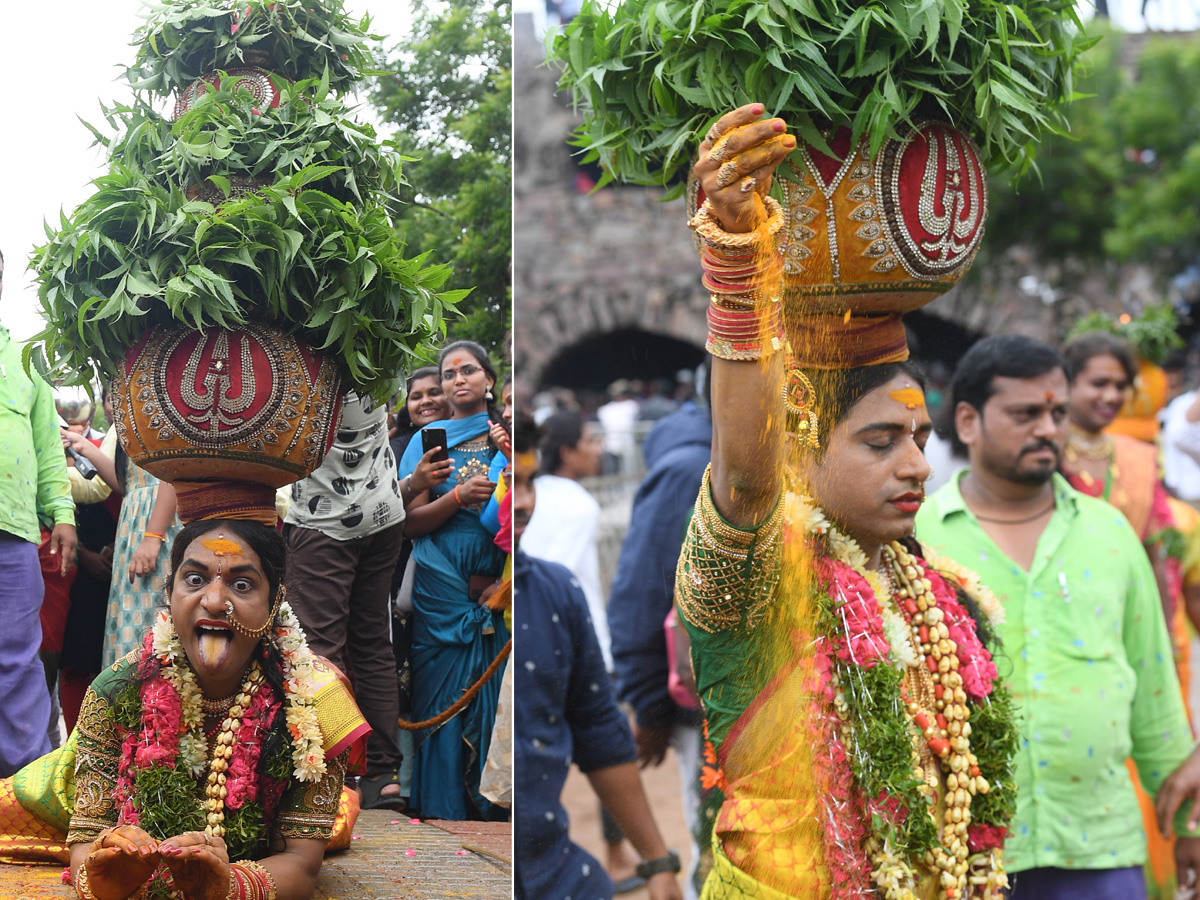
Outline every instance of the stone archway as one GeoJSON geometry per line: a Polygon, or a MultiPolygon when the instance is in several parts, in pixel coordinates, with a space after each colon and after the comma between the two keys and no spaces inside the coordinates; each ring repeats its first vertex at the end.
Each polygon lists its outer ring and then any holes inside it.
{"type": "Polygon", "coordinates": [[[617,379],[636,379],[646,381],[665,379],[673,382],[680,369],[693,369],[703,362],[705,353],[702,347],[692,342],[636,328],[628,327],[587,336],[559,350],[543,367],[537,388],[564,387],[577,391],[602,392],[617,379]]]}

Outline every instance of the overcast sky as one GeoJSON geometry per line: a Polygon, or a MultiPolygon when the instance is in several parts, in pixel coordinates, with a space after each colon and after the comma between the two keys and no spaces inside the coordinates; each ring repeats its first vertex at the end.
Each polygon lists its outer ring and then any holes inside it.
{"type": "MultiPolygon", "coordinates": [[[[60,208],[69,212],[91,193],[88,182],[102,173],[101,148],[89,148],[93,137],[77,118],[107,127],[99,110],[100,102],[128,101],[130,94],[118,79],[122,65],[132,63],[134,50],[128,42],[140,23],[141,0],[59,0],[53,3],[35,2],[5,3],[4,26],[0,31],[0,250],[5,256],[4,288],[0,306],[0,320],[18,340],[28,338],[42,328],[35,288],[25,268],[32,248],[45,240],[43,221],[57,223],[60,208]]],[[[406,29],[411,18],[406,0],[347,0],[346,7],[356,17],[369,11],[374,33],[393,36],[406,29]]]]}

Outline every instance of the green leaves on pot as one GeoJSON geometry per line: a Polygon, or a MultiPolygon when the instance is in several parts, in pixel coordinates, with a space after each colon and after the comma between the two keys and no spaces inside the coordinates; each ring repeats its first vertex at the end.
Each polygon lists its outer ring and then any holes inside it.
{"type": "Polygon", "coordinates": [[[551,52],[564,67],[560,85],[570,88],[585,117],[574,142],[605,167],[606,177],[644,184],[668,184],[686,167],[707,129],[722,113],[758,100],[808,142],[823,147],[822,131],[831,126],[851,126],[855,139],[868,134],[873,153],[901,124],[925,115],[945,118],[973,135],[990,170],[1023,169],[1030,165],[1039,134],[1067,130],[1062,106],[1073,98],[1072,71],[1078,56],[1089,44],[1071,0],[1007,3],[996,0],[873,0],[852,4],[829,0],[626,0],[610,12],[600,0],[585,0],[581,13],[554,39],[551,52]]]}
{"type": "Polygon", "coordinates": [[[1067,340],[1089,332],[1102,331],[1113,334],[1129,342],[1141,358],[1160,366],[1173,350],[1187,346],[1178,333],[1179,317],[1169,302],[1163,303],[1145,308],[1140,315],[1122,321],[1103,311],[1093,311],[1079,319],[1067,334],[1067,340]]]}
{"type": "Polygon", "coordinates": [[[197,78],[213,70],[255,64],[294,81],[317,77],[327,68],[331,88],[340,93],[349,89],[357,78],[373,72],[373,60],[364,47],[367,38],[379,39],[369,33],[369,16],[355,23],[343,10],[342,0],[264,0],[200,3],[195,0],[156,0],[148,3],[147,23],[138,30],[132,45],[137,49],[134,65],[128,68],[125,76],[135,88],[165,97],[181,91],[197,78]]]}
{"type": "Polygon", "coordinates": [[[403,182],[394,141],[380,141],[373,127],[347,118],[341,101],[329,95],[327,82],[316,79],[295,84],[274,80],[281,97],[279,107],[259,110],[247,91],[221,89],[200,94],[190,110],[173,123],[164,120],[144,103],[105,109],[106,119],[118,135],[113,139],[93,128],[98,141],[108,148],[110,156],[147,175],[158,184],[191,186],[210,178],[227,190],[230,178],[276,179],[316,164],[335,167],[319,187],[342,200],[385,202],[393,200],[403,182]]]}
{"type": "Polygon", "coordinates": [[[468,291],[443,289],[450,268],[427,263],[427,254],[408,258],[389,211],[405,183],[395,141],[379,141],[373,128],[350,120],[341,94],[369,61],[363,48],[367,23],[351,24],[337,0],[284,0],[216,5],[197,0],[160,0],[138,36],[138,59],[129,74],[137,91],[134,102],[105,109],[109,132],[88,126],[108,151],[109,173],[95,180],[93,194],[53,229],[32,257],[46,329],[35,337],[26,364],[52,370],[72,384],[115,373],[129,350],[153,324],[232,328],[262,320],[297,335],[335,358],[347,387],[383,400],[397,390],[400,372],[429,357],[429,345],[445,337],[445,320],[468,291]],[[162,118],[151,95],[181,92],[199,77],[216,71],[222,88],[201,90],[175,122],[162,118]],[[245,61],[268,70],[279,99],[277,107],[259,108],[251,90],[224,73],[245,61]]]}
{"type": "Polygon", "coordinates": [[[189,199],[182,188],[160,184],[136,169],[114,159],[110,173],[96,180],[96,191],[33,253],[46,329],[37,336],[52,367],[68,374],[71,384],[90,381],[96,361],[103,375],[115,372],[129,349],[152,324],[166,323],[232,328],[252,320],[269,321],[289,332],[303,334],[317,347],[335,356],[355,388],[382,400],[398,389],[398,371],[419,354],[420,347],[443,331],[443,319],[467,291],[439,291],[449,274],[447,266],[428,265],[425,256],[406,259],[385,209],[376,203],[361,209],[313,186],[336,177],[337,166],[309,165],[257,191],[219,205],[189,199]]]}

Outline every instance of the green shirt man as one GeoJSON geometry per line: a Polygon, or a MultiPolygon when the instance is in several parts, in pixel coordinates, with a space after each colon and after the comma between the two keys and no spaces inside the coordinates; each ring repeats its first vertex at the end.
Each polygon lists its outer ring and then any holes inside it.
{"type": "MultiPolygon", "coordinates": [[[[74,526],[74,508],[50,385],[37,377],[29,378],[22,368],[20,347],[12,341],[6,329],[0,326],[0,612],[5,626],[0,631],[0,719],[0,777],[7,777],[51,748],[46,732],[51,707],[43,667],[38,655],[41,640],[40,613],[45,585],[37,551],[41,540],[39,513],[54,523],[48,550],[57,555],[62,575],[74,562],[77,539],[74,526]]],[[[0,255],[0,285],[3,277],[3,259],[0,255]]]]}
{"type": "MultiPolygon", "coordinates": [[[[1084,890],[1088,896],[1146,896],[1140,866],[1147,860],[1141,817],[1124,760],[1132,756],[1144,786],[1152,794],[1190,754],[1192,742],[1153,574],[1140,542],[1123,515],[1106,503],[1075,492],[1055,470],[1066,433],[1067,376],[1062,358],[1054,349],[1025,337],[1000,336],[977,343],[958,365],[952,387],[957,437],[969,450],[971,466],[933,496],[917,516],[916,535],[919,541],[975,570],[1004,606],[1006,621],[1000,628],[1011,690],[1023,716],[1021,746],[1015,763],[1019,805],[1005,849],[1006,869],[1019,874],[1013,897],[1084,890]]],[[[1200,860],[1200,839],[1181,836],[1175,852],[1181,875],[1200,860]]],[[[1187,833],[1182,813],[1177,815],[1176,830],[1187,833]]]]}

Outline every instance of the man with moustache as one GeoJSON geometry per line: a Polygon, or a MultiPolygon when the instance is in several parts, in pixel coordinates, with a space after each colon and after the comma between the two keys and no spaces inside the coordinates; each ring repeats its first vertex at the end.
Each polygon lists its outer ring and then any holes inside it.
{"type": "Polygon", "coordinates": [[[666,847],[654,821],[637,769],[635,747],[627,721],[616,703],[579,581],[562,565],[528,556],[519,546],[537,501],[533,478],[538,467],[533,442],[535,426],[527,416],[518,416],[514,424],[513,496],[515,681],[514,793],[519,800],[514,809],[515,897],[519,900],[572,897],[605,899],[613,896],[613,883],[597,860],[569,840],[567,816],[560,797],[572,761],[581,768],[604,805],[643,859],[637,873],[645,879],[651,900],[682,900],[675,875],[680,869],[679,857],[666,847]]]}
{"type": "MultiPolygon", "coordinates": [[[[1011,673],[1008,684],[1023,715],[1015,768],[1017,808],[1005,848],[1006,866],[1013,884],[1010,900],[1134,900],[1147,897],[1142,867],[1147,857],[1139,809],[1124,761],[1132,756],[1145,789],[1153,794],[1190,753],[1192,742],[1154,577],[1143,548],[1127,520],[1109,504],[1075,491],[1057,471],[1067,433],[1068,385],[1065,359],[1051,347],[1023,336],[1005,335],[978,342],[961,360],[950,388],[957,442],[966,446],[971,466],[932,496],[917,517],[916,537],[924,544],[974,569],[998,598],[1005,617],[998,629],[1011,673]]],[[[1200,864],[1200,841],[1179,815],[1176,857],[1182,884],[1200,864]]]]}

